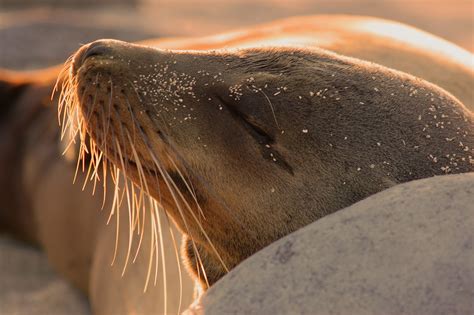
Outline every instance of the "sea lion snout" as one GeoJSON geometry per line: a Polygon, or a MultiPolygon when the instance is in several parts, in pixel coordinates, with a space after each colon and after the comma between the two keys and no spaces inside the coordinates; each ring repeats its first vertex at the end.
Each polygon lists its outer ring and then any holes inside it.
{"type": "Polygon", "coordinates": [[[87,59],[93,57],[113,57],[114,51],[113,47],[115,43],[120,41],[108,39],[101,39],[82,46],[74,55],[73,59],[72,68],[74,74],[77,73],[78,69],[82,66],[87,59]]]}

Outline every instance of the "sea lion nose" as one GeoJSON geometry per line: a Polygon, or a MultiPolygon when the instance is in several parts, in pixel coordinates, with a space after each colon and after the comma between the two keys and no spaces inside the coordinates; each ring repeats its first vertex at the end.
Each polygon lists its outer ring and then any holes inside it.
{"type": "Polygon", "coordinates": [[[112,52],[112,48],[108,45],[106,40],[99,40],[83,46],[79,50],[75,55],[73,59],[73,71],[76,72],[88,58],[95,56],[106,56],[112,52]]]}
{"type": "Polygon", "coordinates": [[[111,52],[111,48],[103,42],[101,41],[97,41],[92,43],[91,43],[84,53],[83,56],[83,62],[88,58],[94,56],[100,56],[109,54],[111,52]]]}

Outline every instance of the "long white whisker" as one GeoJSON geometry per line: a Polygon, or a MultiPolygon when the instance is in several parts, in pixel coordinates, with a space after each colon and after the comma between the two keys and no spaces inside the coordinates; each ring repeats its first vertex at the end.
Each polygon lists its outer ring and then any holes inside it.
{"type": "Polygon", "coordinates": [[[276,125],[279,130],[281,130],[281,129],[278,123],[274,109],[274,107],[272,103],[266,93],[261,89],[256,89],[264,95],[269,105],[273,115],[273,117],[275,121],[276,125]]]}

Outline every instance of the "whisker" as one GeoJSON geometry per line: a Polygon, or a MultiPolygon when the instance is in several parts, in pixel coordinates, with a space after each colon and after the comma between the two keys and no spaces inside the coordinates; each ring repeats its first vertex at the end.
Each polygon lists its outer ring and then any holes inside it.
{"type": "MultiPolygon", "coordinates": [[[[184,219],[180,205],[175,194],[176,191],[190,211],[189,212],[199,227],[220,262],[226,271],[228,272],[228,268],[217,251],[214,245],[205,231],[189,205],[184,197],[180,192],[178,188],[172,179],[169,175],[161,166],[157,158],[154,153],[151,149],[148,138],[139,127],[139,125],[137,129],[141,134],[142,140],[148,149],[148,152],[152,159],[155,165],[159,171],[166,184],[169,188],[171,195],[181,214],[184,219]],[[171,181],[172,185],[169,185],[171,181]],[[174,189],[171,189],[173,185],[174,189]]],[[[137,121],[134,116],[131,107],[127,99],[127,104],[129,108],[130,113],[132,117],[132,122],[138,125],[137,121]]],[[[199,257],[199,252],[196,247],[195,251],[199,257]]],[[[204,268],[202,273],[206,274],[205,273],[204,268]]],[[[184,224],[187,221],[183,220],[184,224]]],[[[207,285],[209,285],[206,278],[207,285]]],[[[190,230],[187,228],[188,232],[190,230]]],[[[193,239],[193,237],[190,238],[193,239]]]]}
{"type": "Polygon", "coordinates": [[[281,130],[281,129],[278,123],[274,109],[273,105],[271,101],[265,92],[261,89],[257,89],[257,91],[261,92],[265,97],[269,105],[272,112],[273,117],[275,122],[278,129],[281,130]]]}
{"type": "MultiPolygon", "coordinates": [[[[120,207],[121,206],[117,205],[115,214],[116,218],[116,229],[115,242],[113,258],[111,264],[111,266],[113,266],[115,262],[117,256],[118,244],[119,240],[120,222],[120,207]]],[[[110,216],[109,219],[110,221],[110,216]]],[[[108,225],[108,222],[107,223],[108,225]]]]}
{"type": "MultiPolygon", "coordinates": [[[[152,261],[155,248],[153,241],[154,234],[152,232],[152,239],[150,242],[150,253],[149,258],[148,269],[145,284],[143,292],[146,292],[148,285],[151,273],[152,264],[153,260],[152,261]]],[[[153,215],[151,215],[151,219],[152,229],[153,231],[154,220],[153,215]]]]}
{"type": "Polygon", "coordinates": [[[183,181],[186,187],[190,193],[193,198],[198,209],[201,215],[205,218],[204,212],[200,206],[195,193],[194,191],[190,186],[180,170],[172,158],[168,155],[167,157],[172,164],[175,169],[176,170],[183,181]]]}
{"type": "MultiPolygon", "coordinates": [[[[122,222],[125,209],[121,209],[122,205],[128,207],[128,244],[121,275],[125,275],[126,269],[130,262],[135,263],[144,241],[144,235],[148,228],[147,224],[151,224],[148,264],[144,292],[147,290],[153,271],[155,286],[157,281],[161,265],[162,269],[164,296],[164,313],[168,312],[168,288],[167,265],[165,257],[164,221],[162,215],[169,221],[167,212],[159,213],[164,210],[159,183],[167,189],[162,196],[171,197],[172,206],[183,222],[183,228],[189,237],[190,245],[195,254],[196,267],[199,278],[209,284],[203,261],[207,252],[200,252],[201,244],[197,243],[197,234],[202,239],[201,235],[221,264],[228,271],[224,261],[201,223],[205,214],[200,204],[188,170],[175,160],[171,154],[165,152],[165,158],[171,162],[165,165],[153,150],[150,140],[140,125],[138,120],[127,96],[122,102],[123,108],[128,109],[132,124],[121,123],[122,111],[118,111],[114,99],[117,89],[111,76],[107,80],[110,90],[106,108],[99,96],[101,92],[97,86],[101,76],[100,72],[96,74],[94,90],[83,88],[72,74],[65,69],[71,67],[72,57],[67,60],[55,85],[53,93],[61,87],[58,110],[58,120],[61,126],[61,138],[69,136],[68,147],[78,143],[79,147],[74,179],[75,182],[80,168],[85,174],[85,179],[81,189],[85,189],[87,182],[93,181],[92,194],[96,191],[98,181],[102,180],[104,192],[101,209],[106,205],[107,180],[113,180],[113,194],[111,209],[107,219],[108,225],[115,214],[116,225],[114,251],[111,265],[115,264],[118,258],[120,235],[127,224],[122,222]],[[179,176],[188,191],[182,192],[165,167],[170,166],[179,176]],[[85,100],[89,106],[87,112],[81,108],[81,103],[85,100]],[[135,232],[140,236],[137,245],[135,232]],[[149,193],[152,187],[154,197],[149,193]]],[[[183,296],[183,278],[175,236],[170,226],[168,226],[178,266],[178,275],[180,283],[180,292],[178,312],[181,311],[183,296]]],[[[130,80],[139,101],[142,102],[139,91],[130,80]]],[[[276,115],[270,100],[268,100],[277,125],[276,115]]]]}
{"type": "MultiPolygon", "coordinates": [[[[161,174],[165,181],[165,184],[168,186],[179,212],[181,217],[183,220],[186,229],[191,237],[192,244],[197,257],[199,257],[200,265],[203,271],[205,278],[207,284],[209,285],[200,257],[200,254],[197,248],[191,233],[185,219],[183,212],[179,203],[173,191],[173,188],[169,184],[168,179],[164,176],[163,171],[157,159],[154,157],[154,163],[158,168],[161,174]]],[[[138,124],[134,116],[130,105],[127,98],[126,99],[129,111],[132,118],[133,125],[138,124]]],[[[148,153],[152,153],[146,136],[142,134],[142,140],[144,141],[150,152],[148,153]]],[[[141,131],[140,127],[136,128],[141,131]]],[[[201,227],[202,230],[202,226],[201,227]]]]}
{"type": "MultiPolygon", "coordinates": [[[[156,201],[152,201],[154,202],[154,211],[158,220],[159,237],[161,252],[162,263],[163,267],[162,268],[163,272],[162,273],[163,279],[164,301],[164,314],[167,314],[167,286],[166,267],[166,263],[164,249],[163,235],[162,233],[161,218],[158,209],[158,204],[156,201]]],[[[156,279],[155,277],[155,281],[156,283],[156,279]]]]}
{"type": "Polygon", "coordinates": [[[179,287],[179,297],[178,310],[177,314],[181,314],[182,301],[183,295],[183,282],[181,266],[179,258],[179,253],[177,243],[173,232],[170,224],[168,216],[165,211],[165,215],[168,225],[169,232],[171,237],[174,250],[178,269],[178,277],[180,286],[179,287]]]}

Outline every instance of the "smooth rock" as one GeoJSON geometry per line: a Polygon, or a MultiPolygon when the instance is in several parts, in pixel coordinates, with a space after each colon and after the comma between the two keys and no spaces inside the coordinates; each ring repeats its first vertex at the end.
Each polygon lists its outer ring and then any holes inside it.
{"type": "Polygon", "coordinates": [[[442,176],[398,185],[319,220],[272,244],[243,262],[213,286],[189,312],[193,314],[347,314],[432,314],[474,314],[474,173],[469,174],[442,176]]]}

